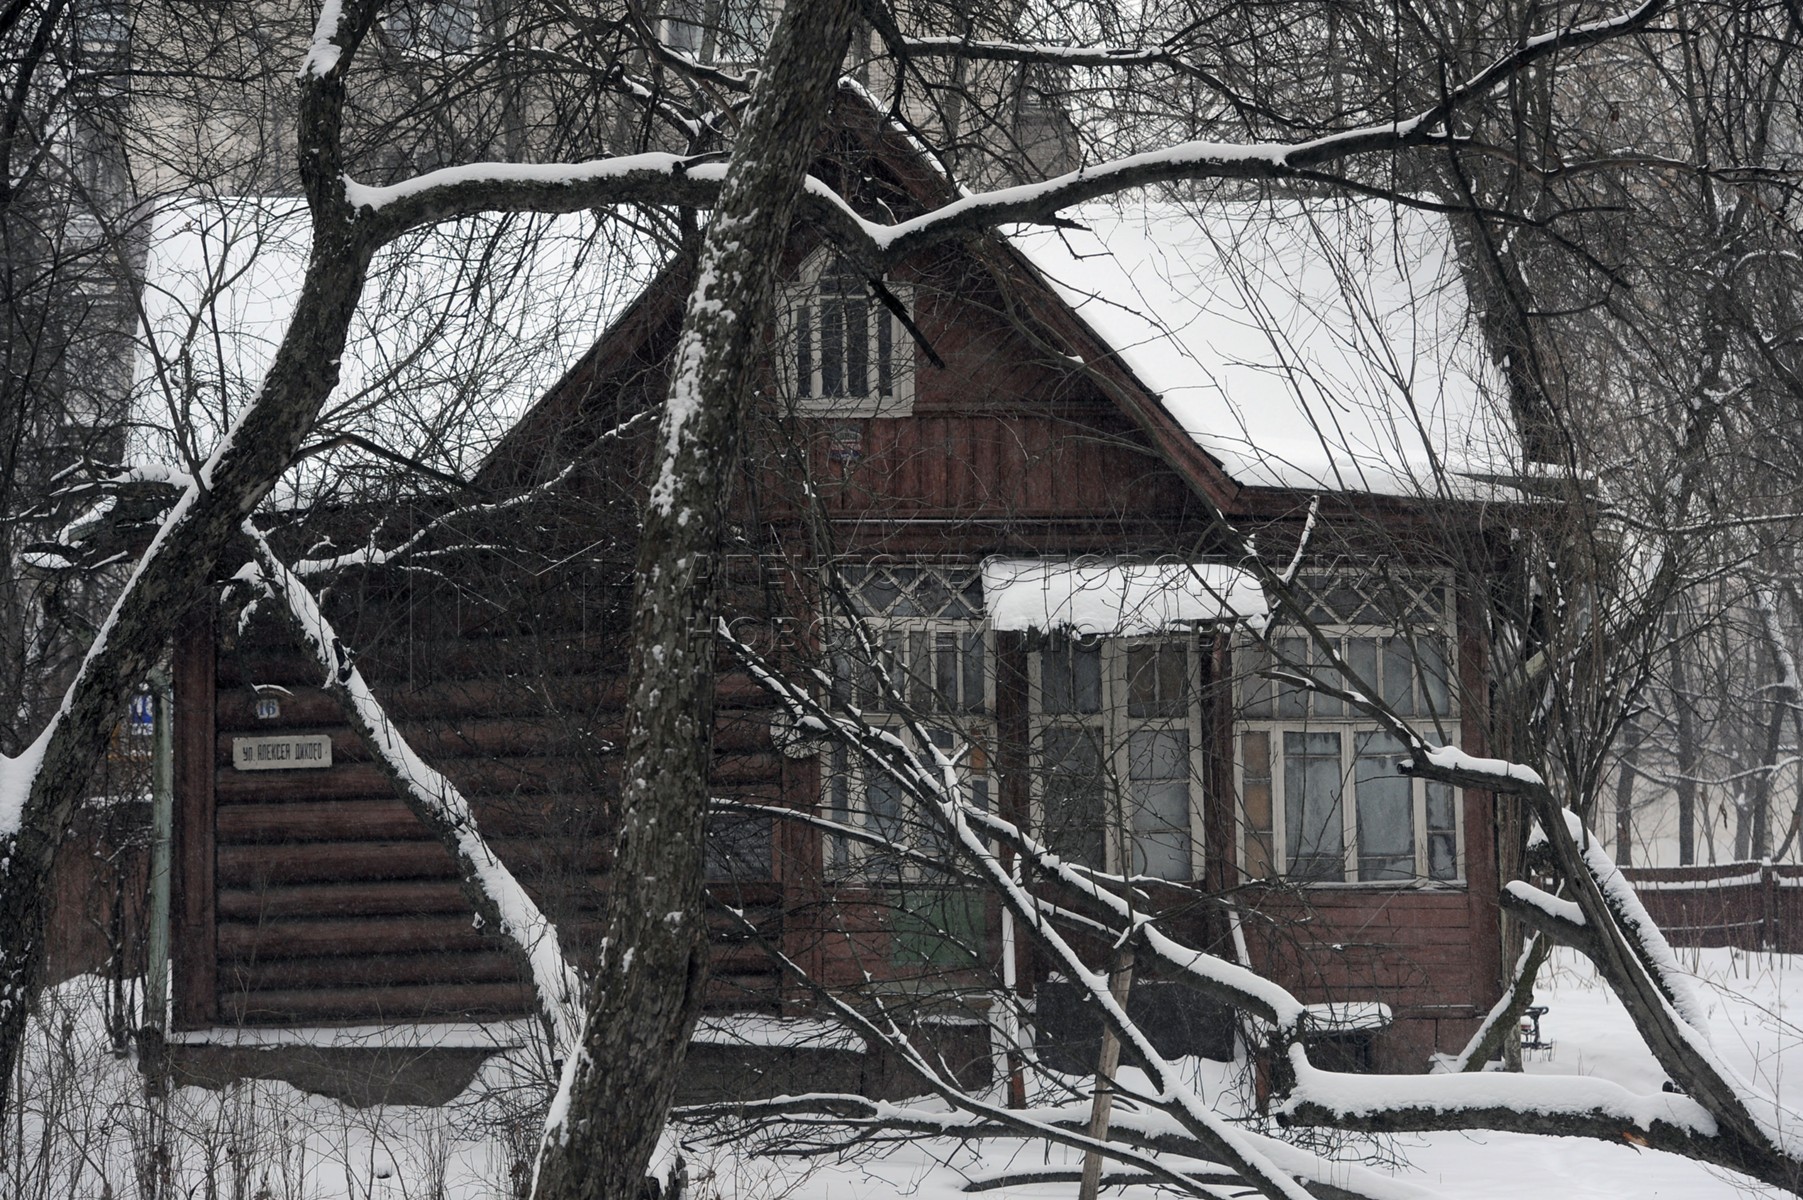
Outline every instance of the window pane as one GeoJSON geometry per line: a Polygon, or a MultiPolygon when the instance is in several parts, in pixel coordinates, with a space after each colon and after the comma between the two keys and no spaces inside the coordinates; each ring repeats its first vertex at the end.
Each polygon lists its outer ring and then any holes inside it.
{"type": "Polygon", "coordinates": [[[906,698],[907,683],[900,654],[901,635],[889,630],[876,638],[883,678],[875,671],[870,672],[870,686],[867,707],[873,711],[888,711],[891,707],[890,696],[895,695],[906,698]]]}
{"type": "Polygon", "coordinates": [[[963,711],[977,713],[986,711],[985,663],[984,636],[980,631],[963,634],[963,711]]]}
{"type": "Polygon", "coordinates": [[[820,305],[821,344],[820,349],[821,394],[828,397],[843,396],[844,330],[844,307],[839,300],[823,296],[820,305]]]}
{"type": "Polygon", "coordinates": [[[1370,698],[1375,699],[1380,696],[1377,639],[1365,637],[1355,637],[1347,640],[1347,662],[1357,679],[1344,681],[1348,687],[1363,691],[1370,698]]]}
{"type": "MultiPolygon", "coordinates": [[[[848,766],[848,749],[843,745],[835,745],[831,751],[828,785],[829,817],[839,824],[850,824],[850,778],[848,766]]],[[[842,871],[849,866],[849,840],[841,835],[831,835],[829,839],[827,859],[829,867],[836,871],[842,871]]]]}
{"type": "Polygon", "coordinates": [[[1190,792],[1187,780],[1167,780],[1133,784],[1133,872],[1167,880],[1188,880],[1191,876],[1191,844],[1189,824],[1190,792]]]}
{"type": "Polygon", "coordinates": [[[1261,674],[1270,667],[1270,656],[1263,644],[1253,643],[1236,649],[1234,653],[1235,668],[1240,676],[1241,710],[1246,717],[1269,717],[1272,711],[1272,683],[1261,674]]]}
{"type": "Polygon", "coordinates": [[[860,397],[868,395],[870,391],[868,369],[870,308],[867,301],[859,299],[845,302],[847,363],[846,370],[846,394],[860,397]]]}
{"type": "Polygon", "coordinates": [[[875,322],[877,337],[876,368],[877,380],[877,396],[886,397],[894,396],[894,343],[893,331],[894,319],[887,310],[880,307],[875,311],[875,322]]]}
{"type": "Polygon", "coordinates": [[[1355,773],[1357,845],[1360,880],[1400,880],[1414,877],[1413,782],[1400,773],[1399,762],[1405,755],[1398,740],[1385,733],[1365,733],[1357,736],[1355,773]]]}
{"type": "Polygon", "coordinates": [[[856,673],[853,656],[845,649],[832,651],[832,680],[830,695],[832,707],[842,710],[856,703],[856,673]]]}
{"type": "MultiPolygon", "coordinates": [[[[1323,682],[1344,684],[1337,671],[1329,666],[1329,658],[1313,640],[1306,642],[1306,651],[1311,662],[1317,664],[1323,682]]],[[[1345,704],[1339,698],[1316,692],[1309,697],[1315,715],[1337,717],[1345,714],[1345,704]]],[[[1335,650],[1339,650],[1342,643],[1336,638],[1335,650]]]]}
{"type": "Polygon", "coordinates": [[[1190,878],[1189,781],[1189,735],[1187,730],[1141,730],[1129,734],[1128,755],[1134,849],[1133,872],[1165,879],[1180,880],[1190,878]]]}
{"type": "MultiPolygon", "coordinates": [[[[913,816],[918,830],[917,843],[919,849],[939,860],[947,860],[951,855],[951,841],[940,821],[932,813],[916,810],[913,816]]],[[[962,749],[966,757],[959,764],[958,772],[961,782],[968,786],[971,765],[969,758],[972,750],[955,730],[940,728],[930,728],[925,731],[933,746],[948,757],[956,756],[962,749]]],[[[937,778],[936,761],[925,755],[934,767],[937,778]]]]}
{"type": "Polygon", "coordinates": [[[900,596],[900,589],[887,573],[879,569],[870,571],[861,581],[854,582],[848,572],[846,581],[854,599],[854,606],[862,616],[886,615],[900,596]]]}
{"type": "Polygon", "coordinates": [[[1407,716],[1416,713],[1412,676],[1413,658],[1407,639],[1400,637],[1393,637],[1385,640],[1383,695],[1384,703],[1397,714],[1407,716]]]}
{"type": "Polygon", "coordinates": [[[1160,644],[1131,646],[1127,653],[1129,715],[1134,717],[1183,716],[1187,705],[1187,649],[1182,643],[1170,642],[1160,644]]]}
{"type": "Polygon", "coordinates": [[[929,615],[921,609],[915,598],[919,585],[922,572],[918,568],[900,566],[888,568],[894,578],[896,590],[888,616],[920,616],[929,615]]]}
{"type": "Polygon", "coordinates": [[[1430,878],[1443,881],[1456,879],[1458,874],[1456,847],[1456,813],[1453,787],[1440,783],[1427,783],[1426,807],[1428,872],[1430,878]]]}
{"type": "Polygon", "coordinates": [[[1449,676],[1445,641],[1436,637],[1418,639],[1419,662],[1425,711],[1435,714],[1446,714],[1451,711],[1449,701],[1449,676]]]}
{"type": "Polygon", "coordinates": [[[1453,801],[1453,790],[1450,784],[1430,782],[1426,786],[1426,821],[1428,830],[1438,832],[1451,832],[1455,830],[1455,813],[1453,801]]]}
{"type": "MultiPolygon", "coordinates": [[[[865,790],[866,824],[869,829],[880,836],[899,843],[904,841],[904,836],[901,794],[894,782],[883,775],[872,772],[867,777],[865,790]]],[[[899,875],[902,863],[900,857],[873,846],[866,860],[867,874],[891,877],[899,875]]]]}
{"type": "Polygon", "coordinates": [[[1044,842],[1052,852],[1069,861],[1100,869],[1105,863],[1102,757],[1092,731],[1083,728],[1055,726],[1045,729],[1043,745],[1043,798],[1045,814],[1044,842]]]}
{"type": "Polygon", "coordinates": [[[945,582],[936,571],[921,569],[916,574],[911,588],[913,600],[919,615],[934,617],[943,615],[951,597],[945,582]]]}
{"type": "Polygon", "coordinates": [[[1247,829],[1244,864],[1246,874],[1254,878],[1262,878],[1272,873],[1271,842],[1272,817],[1269,734],[1263,731],[1248,731],[1241,736],[1243,789],[1242,801],[1247,829]]]}
{"type": "Polygon", "coordinates": [[[908,699],[911,706],[920,711],[934,711],[936,706],[933,688],[932,665],[928,655],[929,634],[922,630],[914,630],[907,635],[908,655],[906,666],[909,678],[908,699]]]}
{"type": "Polygon", "coordinates": [[[963,611],[949,611],[948,615],[966,616],[979,619],[985,612],[980,572],[972,572],[963,584],[959,594],[959,603],[963,611]]]}
{"type": "Polygon", "coordinates": [[[814,365],[811,320],[811,307],[805,303],[797,305],[795,310],[796,330],[796,393],[805,397],[815,395],[814,365]]]}
{"type": "Polygon", "coordinates": [[[1453,834],[1430,834],[1427,841],[1429,877],[1437,881],[1449,881],[1457,879],[1456,840],[1453,834]]]}
{"type": "Polygon", "coordinates": [[[1074,711],[1074,702],[1070,660],[1070,647],[1068,643],[1060,641],[1046,646],[1040,653],[1041,676],[1041,690],[1040,701],[1042,711],[1049,714],[1067,714],[1074,711]]]}
{"type": "Polygon", "coordinates": [[[1341,736],[1338,732],[1320,733],[1285,732],[1284,736],[1285,846],[1289,874],[1311,880],[1344,880],[1344,846],[1340,752],[1341,736]]]}
{"type": "MultiPolygon", "coordinates": [[[[1305,671],[1309,662],[1308,645],[1305,639],[1290,637],[1276,640],[1276,666],[1294,672],[1305,671]]],[[[1301,717],[1308,714],[1308,697],[1306,691],[1284,684],[1277,684],[1277,701],[1278,715],[1282,717],[1301,717]]]]}
{"type": "Polygon", "coordinates": [[[1102,712],[1101,643],[1097,641],[1088,643],[1073,643],[1070,660],[1073,678],[1074,712],[1093,714],[1102,712]]]}
{"type": "Polygon", "coordinates": [[[1150,645],[1136,645],[1128,648],[1127,656],[1129,716],[1138,717],[1162,715],[1158,709],[1156,666],[1157,647],[1150,645]]]}
{"type": "Polygon", "coordinates": [[[1128,748],[1129,778],[1135,780],[1160,780],[1187,779],[1189,775],[1189,735],[1187,730],[1140,729],[1130,733],[1128,748]]]}
{"type": "Polygon", "coordinates": [[[1099,713],[1101,709],[1100,647],[1098,642],[1087,645],[1064,638],[1057,638],[1048,643],[1041,653],[1042,711],[1049,713],[1099,713]]]}
{"type": "Polygon", "coordinates": [[[959,637],[951,632],[934,633],[934,672],[935,704],[944,711],[955,711],[963,706],[959,702],[959,686],[962,674],[959,662],[959,637]]]}

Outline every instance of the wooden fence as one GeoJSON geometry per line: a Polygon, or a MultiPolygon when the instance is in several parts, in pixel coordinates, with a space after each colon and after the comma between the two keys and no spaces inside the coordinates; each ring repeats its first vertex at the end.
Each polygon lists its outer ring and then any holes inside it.
{"type": "Polygon", "coordinates": [[[1624,874],[1633,885],[1642,902],[1673,945],[1692,947],[1730,947],[1803,953],[1803,865],[1737,862],[1699,866],[1624,869],[1624,874]]]}

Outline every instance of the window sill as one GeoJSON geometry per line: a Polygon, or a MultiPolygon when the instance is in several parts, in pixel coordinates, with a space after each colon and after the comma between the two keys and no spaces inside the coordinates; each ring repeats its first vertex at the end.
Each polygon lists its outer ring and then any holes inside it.
{"type": "Polygon", "coordinates": [[[848,397],[799,397],[795,399],[793,412],[796,416],[810,418],[841,419],[872,418],[885,419],[912,417],[914,408],[913,397],[898,397],[878,398],[848,397]]]}
{"type": "Polygon", "coordinates": [[[1246,886],[1257,887],[1317,890],[1325,891],[1334,890],[1372,892],[1466,892],[1469,886],[1467,879],[1445,880],[1416,879],[1412,880],[1344,881],[1317,881],[1294,879],[1282,876],[1267,876],[1247,881],[1246,886]]]}

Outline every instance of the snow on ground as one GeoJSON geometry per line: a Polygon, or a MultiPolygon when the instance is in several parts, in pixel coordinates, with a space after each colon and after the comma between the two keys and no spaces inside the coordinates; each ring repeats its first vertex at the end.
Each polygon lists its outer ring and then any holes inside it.
{"type": "MultiPolygon", "coordinates": [[[[1451,1200],[1514,1200],[1540,1196],[1572,1200],[1736,1200],[1782,1194],[1719,1170],[1656,1152],[1574,1138],[1550,1138],[1494,1133],[1406,1135],[1367,1143],[1369,1151],[1396,1162],[1396,1176],[1451,1200]]],[[[1794,1098],[1803,1081],[1803,992],[1787,999],[1784,987],[1803,988],[1803,958],[1722,950],[1679,950],[1684,966],[1696,973],[1713,1006],[1710,1031],[1718,1050],[1743,1074],[1794,1098]]],[[[1537,1075],[1599,1075],[1636,1089],[1658,1091],[1666,1077],[1638,1038],[1619,1004],[1579,957],[1560,950],[1536,992],[1536,1002],[1550,1007],[1541,1027],[1553,1049],[1528,1053],[1527,1069],[1537,1075]]],[[[1076,1164],[1075,1157],[1029,1145],[992,1148],[982,1157],[944,1142],[936,1146],[909,1146],[872,1162],[820,1165],[794,1186],[794,1200],[869,1200],[900,1195],[926,1200],[963,1197],[966,1178],[1049,1162],[1076,1164]]],[[[1012,1186],[981,1195],[1066,1200],[1076,1191],[1070,1182],[1012,1186]]],[[[1137,1200],[1171,1194],[1146,1186],[1110,1189],[1108,1195],[1137,1200]]]]}
{"type": "MultiPolygon", "coordinates": [[[[54,991],[29,1052],[24,1138],[0,1136],[0,1175],[15,1200],[55,1196],[150,1197],[149,1175],[166,1172],[165,1195],[218,1195],[290,1200],[478,1200],[514,1196],[535,1140],[535,1096],[527,1054],[492,1059],[465,1093],[447,1107],[355,1108],[267,1081],[249,1081],[221,1091],[179,1088],[160,1112],[130,1060],[108,1050],[98,981],[82,978],[54,991]]],[[[1545,1195],[1567,1200],[1726,1200],[1776,1194],[1735,1177],[1663,1154],[1584,1140],[1477,1133],[1408,1136],[1353,1144],[1346,1149],[1386,1161],[1399,1178],[1450,1200],[1502,1200],[1545,1195]]],[[[1019,1141],[967,1147],[949,1141],[911,1143],[850,1159],[772,1159],[753,1153],[756,1141],[734,1136],[721,1145],[692,1144],[689,1153],[695,1200],[951,1200],[970,1180],[1076,1161],[1066,1153],[1019,1141]]],[[[1720,950],[1678,952],[1712,1003],[1709,1033],[1732,1066],[1766,1086],[1794,1095],[1803,1065],[1803,1029],[1785,989],[1803,984],[1803,959],[1720,950]]],[[[1529,1053],[1527,1070],[1542,1075],[1594,1075],[1655,1092],[1665,1080],[1613,998],[1578,959],[1562,952],[1536,994],[1551,1010],[1541,1023],[1552,1049],[1529,1053]]],[[[1237,1102],[1234,1067],[1192,1063],[1195,1084],[1228,1107],[1237,1102]]],[[[1009,1185],[980,1195],[1067,1200],[1074,1182],[1009,1185]]],[[[1107,1190],[1125,1200],[1152,1200],[1158,1189],[1136,1186],[1107,1190]]]]}
{"type": "MultiPolygon", "coordinates": [[[[108,989],[102,979],[85,975],[51,990],[40,1009],[21,1066],[22,1104],[7,1113],[7,1127],[0,1137],[0,1182],[8,1200],[102,1197],[117,1200],[201,1197],[241,1200],[482,1200],[514,1196],[534,1153],[546,1090],[534,1080],[529,1049],[491,1057],[465,1092],[445,1107],[355,1107],[269,1080],[246,1080],[218,1090],[183,1086],[161,1100],[148,1094],[133,1055],[113,1053],[107,1031],[108,989]]],[[[498,1027],[496,1044],[519,1043],[518,1025],[498,1027]]]]}

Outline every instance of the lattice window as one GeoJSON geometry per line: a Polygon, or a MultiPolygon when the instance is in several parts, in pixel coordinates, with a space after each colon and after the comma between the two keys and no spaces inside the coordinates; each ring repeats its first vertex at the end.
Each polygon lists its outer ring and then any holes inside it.
{"type": "MultiPolygon", "coordinates": [[[[902,710],[914,717],[936,748],[958,758],[969,801],[986,808],[992,795],[988,751],[993,737],[993,642],[983,616],[979,567],[920,562],[844,565],[837,572],[853,612],[876,649],[874,661],[848,623],[830,629],[832,701],[840,710],[856,710],[909,741],[914,735],[895,715],[902,710]]],[[[930,814],[913,812],[898,787],[881,773],[867,770],[856,754],[836,744],[827,751],[825,801],[830,817],[937,856],[949,853],[930,814]]],[[[833,872],[888,878],[918,875],[918,869],[843,837],[831,837],[827,849],[827,866],[833,872]]]]}
{"type": "Polygon", "coordinates": [[[1098,869],[1173,880],[1191,880],[1199,868],[1202,735],[1193,638],[1079,638],[1052,636],[1029,659],[1038,823],[1048,847],[1064,859],[1098,869]]]}
{"type": "Polygon", "coordinates": [[[1307,882],[1397,883],[1418,880],[1453,883],[1464,875],[1458,790],[1401,774],[1402,744],[1356,708],[1328,695],[1270,681],[1261,673],[1274,666],[1366,692],[1425,731],[1457,736],[1459,707],[1449,583],[1441,576],[1368,573],[1305,577],[1301,582],[1310,614],[1356,679],[1342,679],[1319,643],[1299,633],[1280,633],[1265,644],[1246,639],[1235,651],[1240,723],[1237,736],[1243,872],[1254,878],[1280,874],[1307,882]]]}

